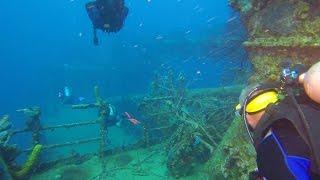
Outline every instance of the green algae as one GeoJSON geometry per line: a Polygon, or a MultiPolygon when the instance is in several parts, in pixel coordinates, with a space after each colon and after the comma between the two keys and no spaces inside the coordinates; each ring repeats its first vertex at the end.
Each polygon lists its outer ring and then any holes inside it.
{"type": "MultiPolygon", "coordinates": [[[[230,124],[234,114],[232,109],[237,102],[238,96],[241,86],[237,86],[211,89],[203,89],[189,90],[185,92],[178,86],[173,86],[176,84],[182,84],[165,77],[159,79],[169,79],[169,82],[158,82],[159,77],[157,77],[151,87],[161,87],[161,89],[152,90],[151,96],[143,100],[140,105],[139,109],[146,118],[155,120],[148,125],[150,128],[167,127],[161,130],[162,133],[168,136],[168,140],[165,146],[168,158],[166,162],[169,174],[176,178],[184,177],[195,173],[195,168],[208,160],[219,143],[223,135],[230,124]]],[[[182,79],[178,77],[178,82],[182,79]]]]}
{"type": "Polygon", "coordinates": [[[253,5],[252,2],[254,1],[250,0],[230,0],[229,2],[231,6],[232,6],[236,9],[243,13],[247,13],[248,12],[252,9],[253,5]]]}
{"type": "MultiPolygon", "coordinates": [[[[270,47],[279,48],[300,48],[313,47],[320,48],[320,17],[313,17],[309,16],[310,6],[308,3],[301,1],[297,1],[294,6],[295,8],[292,14],[287,13],[287,17],[282,18],[296,25],[292,27],[292,33],[280,34],[269,29],[258,22],[257,21],[258,25],[252,26],[257,20],[264,20],[263,13],[259,14],[261,12],[256,12],[255,16],[251,16],[252,21],[248,24],[251,36],[249,41],[244,42],[244,46],[248,47],[263,48],[272,48],[270,47]],[[259,18],[253,19],[258,16],[259,18]]],[[[282,25],[286,23],[286,21],[281,21],[282,25]]]]}
{"type": "Polygon", "coordinates": [[[60,175],[56,176],[57,179],[64,180],[87,180],[88,178],[88,173],[86,169],[77,167],[75,166],[71,166],[66,168],[65,168],[62,170],[60,175]]]}
{"type": "Polygon", "coordinates": [[[256,168],[255,157],[255,152],[254,148],[250,142],[246,133],[245,128],[242,121],[238,116],[233,120],[232,124],[224,136],[221,142],[215,152],[213,157],[209,160],[204,169],[213,179],[248,179],[249,172],[254,170],[256,168]]]}
{"type": "MultiPolygon", "coordinates": [[[[279,76],[281,69],[281,63],[284,61],[291,61],[292,64],[301,63],[308,66],[320,60],[319,52],[320,44],[320,17],[312,17],[309,12],[313,5],[300,0],[266,1],[250,0],[230,0],[230,4],[241,13],[243,22],[247,27],[249,36],[249,40],[243,43],[249,53],[254,72],[248,82],[275,81],[279,80],[279,76]],[[279,28],[272,23],[277,17],[273,13],[280,13],[282,21],[279,28]],[[293,5],[291,11],[286,11],[284,4],[286,3],[293,5]],[[278,12],[281,5],[285,12],[278,12]],[[282,30],[281,27],[288,28],[287,30],[282,30]]],[[[212,158],[208,161],[203,169],[212,179],[248,179],[248,173],[256,168],[255,157],[255,150],[249,141],[242,122],[240,118],[235,118],[225,135],[213,154],[212,158]]]]}
{"type": "Polygon", "coordinates": [[[316,37],[316,38],[309,36],[305,36],[298,35],[294,36],[282,37],[260,38],[256,38],[253,40],[244,42],[243,45],[247,47],[264,48],[305,48],[309,47],[316,48],[320,48],[320,37],[316,37]]]}
{"type": "Polygon", "coordinates": [[[281,58],[266,56],[254,56],[251,61],[253,65],[254,72],[255,72],[253,76],[249,79],[249,82],[255,83],[253,82],[270,81],[274,81],[278,79],[278,75],[280,72],[280,71],[279,67],[281,62],[281,58]]]}
{"type": "MultiPolygon", "coordinates": [[[[320,48],[320,17],[312,17],[310,14],[310,4],[300,1],[292,1],[282,0],[274,3],[270,3],[266,6],[264,10],[252,12],[253,13],[245,18],[248,20],[244,21],[248,28],[250,36],[249,41],[244,42],[244,46],[248,47],[263,48],[268,48],[272,47],[279,48],[288,48],[292,47],[299,48],[313,47],[320,48]],[[288,26],[291,30],[285,33],[276,32],[286,28],[286,24],[293,24],[288,26]],[[285,8],[279,9],[278,6],[287,6],[294,8],[290,11],[286,10],[285,8]],[[280,17],[280,21],[273,18],[273,13],[279,13],[280,17]],[[278,29],[274,29],[271,25],[279,21],[280,23],[278,29]],[[269,11],[275,11],[271,13],[269,11]]],[[[237,1],[237,6],[243,6],[241,1],[237,1]]]]}
{"type": "Polygon", "coordinates": [[[169,177],[167,172],[167,168],[165,164],[166,158],[165,153],[161,144],[158,145],[154,146],[147,149],[143,148],[136,149],[131,151],[120,153],[106,157],[105,156],[106,168],[106,174],[102,174],[101,164],[101,160],[98,156],[94,156],[90,159],[81,164],[77,165],[71,165],[61,164],[54,167],[46,171],[34,175],[29,179],[34,180],[39,180],[46,179],[50,180],[69,179],[108,179],[112,180],[125,179],[142,179],[140,180],[149,179],[159,180],[162,179],[174,179],[169,177]],[[133,158],[132,160],[128,161],[126,159],[126,164],[119,164],[119,156],[127,157],[129,156],[133,158]]]}
{"type": "Polygon", "coordinates": [[[315,17],[315,18],[308,20],[303,21],[299,27],[298,26],[297,31],[299,34],[303,34],[308,35],[314,38],[319,38],[320,36],[320,17],[315,17]]]}
{"type": "Polygon", "coordinates": [[[314,3],[310,3],[300,0],[265,1],[254,0],[244,4],[245,0],[231,0],[230,3],[240,11],[243,21],[247,28],[249,36],[248,40],[243,43],[250,55],[250,59],[253,65],[254,72],[252,77],[248,80],[251,82],[277,80],[281,69],[280,62],[290,60],[293,64],[298,62],[308,66],[311,64],[320,60],[320,17],[315,15],[315,11],[320,11],[314,8],[314,3]],[[244,12],[240,9],[244,9],[249,5],[254,7],[252,7],[249,12],[244,12]]]}

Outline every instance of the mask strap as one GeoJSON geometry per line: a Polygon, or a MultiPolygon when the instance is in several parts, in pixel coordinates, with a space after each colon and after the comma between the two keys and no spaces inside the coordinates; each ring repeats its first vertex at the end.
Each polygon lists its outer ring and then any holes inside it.
{"type": "Polygon", "coordinates": [[[243,110],[242,114],[244,121],[244,125],[245,123],[246,130],[249,136],[251,143],[254,144],[253,135],[251,134],[249,125],[247,121],[246,114],[246,108],[249,98],[250,97],[254,94],[253,93],[257,91],[258,89],[259,88],[254,88],[248,95],[244,102],[242,112],[243,110]]]}

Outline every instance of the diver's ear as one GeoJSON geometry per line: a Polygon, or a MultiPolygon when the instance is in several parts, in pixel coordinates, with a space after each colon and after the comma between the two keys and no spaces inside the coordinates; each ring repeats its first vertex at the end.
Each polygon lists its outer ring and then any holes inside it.
{"type": "Polygon", "coordinates": [[[300,75],[299,78],[299,83],[302,84],[304,83],[306,73],[304,73],[300,75]]]}

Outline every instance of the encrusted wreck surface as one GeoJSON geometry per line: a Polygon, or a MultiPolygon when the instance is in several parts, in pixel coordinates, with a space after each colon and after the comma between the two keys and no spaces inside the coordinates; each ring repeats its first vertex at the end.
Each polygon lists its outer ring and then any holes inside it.
{"type": "Polygon", "coordinates": [[[145,98],[140,104],[140,110],[148,120],[144,126],[147,127],[148,133],[150,137],[146,138],[145,142],[147,143],[149,138],[156,136],[161,136],[169,139],[164,144],[167,157],[166,164],[170,175],[176,178],[187,176],[196,173],[195,169],[210,159],[221,140],[225,132],[230,125],[234,116],[233,108],[238,99],[237,96],[242,87],[240,86],[227,87],[212,89],[201,89],[186,91],[183,84],[184,79],[181,74],[176,81],[169,72],[168,75],[160,78],[156,75],[155,81],[153,83],[153,89],[151,95],[145,98]]]}
{"type": "Polygon", "coordinates": [[[276,80],[279,71],[281,67],[279,64],[285,59],[290,60],[294,63],[302,63],[308,66],[320,60],[320,1],[296,0],[229,0],[232,6],[241,12],[243,22],[244,22],[248,30],[249,38],[244,44],[248,51],[253,65],[255,74],[252,76],[251,81],[271,80],[276,80]]]}
{"type": "MultiPolygon", "coordinates": [[[[293,65],[299,63],[309,66],[320,60],[320,1],[316,0],[230,0],[230,5],[240,12],[244,24],[246,25],[249,36],[248,40],[243,43],[249,54],[254,73],[249,80],[249,82],[273,81],[278,80],[283,62],[291,62],[293,65]]],[[[255,156],[254,149],[247,138],[239,119],[235,119],[231,126],[216,150],[213,156],[208,162],[205,171],[209,173],[212,171],[211,176],[216,178],[239,179],[247,179],[248,171],[255,169],[255,156]]]]}
{"type": "Polygon", "coordinates": [[[255,152],[254,147],[249,143],[245,143],[249,141],[247,134],[245,132],[245,128],[243,123],[240,118],[235,118],[232,124],[224,136],[221,142],[216,150],[215,149],[214,156],[207,163],[204,170],[208,174],[214,179],[248,179],[248,174],[256,168],[255,159],[255,152]]]}
{"type": "MultiPolygon", "coordinates": [[[[85,157],[76,157],[60,161],[42,166],[42,169],[38,169],[38,173],[31,177],[34,179],[42,179],[46,177],[49,179],[67,179],[70,177],[75,176],[79,178],[84,177],[87,179],[98,179],[102,177],[106,177],[110,179],[211,179],[212,173],[212,166],[208,166],[208,171],[203,170],[205,164],[212,157],[214,153],[220,152],[218,145],[230,136],[223,137],[234,118],[233,108],[237,101],[238,94],[243,86],[236,86],[216,88],[187,90],[181,86],[182,76],[179,76],[178,81],[170,78],[166,76],[161,81],[153,83],[154,87],[152,94],[132,97],[140,103],[139,109],[144,117],[141,123],[145,132],[143,136],[142,142],[131,148],[127,147],[105,152],[104,159],[98,158],[97,154],[92,154],[85,157]],[[105,167],[101,166],[105,162],[105,167]]],[[[223,165],[226,173],[228,168],[232,168],[233,157],[237,158],[238,153],[243,153],[233,148],[228,165],[223,165]]],[[[241,136],[239,140],[247,136],[241,136]]],[[[235,145],[229,144],[230,147],[235,145]]],[[[213,163],[217,163],[214,159],[213,163]]]]}

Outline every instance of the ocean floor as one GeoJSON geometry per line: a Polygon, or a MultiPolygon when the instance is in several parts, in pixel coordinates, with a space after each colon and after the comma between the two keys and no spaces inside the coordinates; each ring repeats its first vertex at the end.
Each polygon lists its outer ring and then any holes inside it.
{"type": "MultiPolygon", "coordinates": [[[[106,170],[105,174],[102,173],[102,164],[100,159],[96,156],[94,156],[89,160],[78,165],[58,165],[47,171],[40,174],[36,174],[31,177],[31,180],[44,180],[42,179],[51,180],[96,180],[100,179],[117,180],[139,180],[176,179],[169,176],[168,171],[166,165],[166,154],[161,144],[155,146],[148,148],[134,150],[110,156],[107,156],[105,160],[106,170]]],[[[198,173],[197,175],[190,176],[179,179],[208,179],[198,173]]]]}
{"type": "Polygon", "coordinates": [[[45,179],[50,180],[67,180],[75,179],[73,180],[96,179],[109,179],[113,180],[124,179],[130,179],[134,180],[137,179],[141,180],[146,179],[170,179],[167,174],[166,160],[166,156],[164,151],[161,145],[156,146],[144,149],[139,149],[110,156],[107,156],[105,160],[106,170],[105,176],[102,173],[102,164],[100,159],[96,156],[81,164],[77,165],[60,165],[40,174],[35,175],[31,177],[31,180],[41,180],[45,179]]]}

